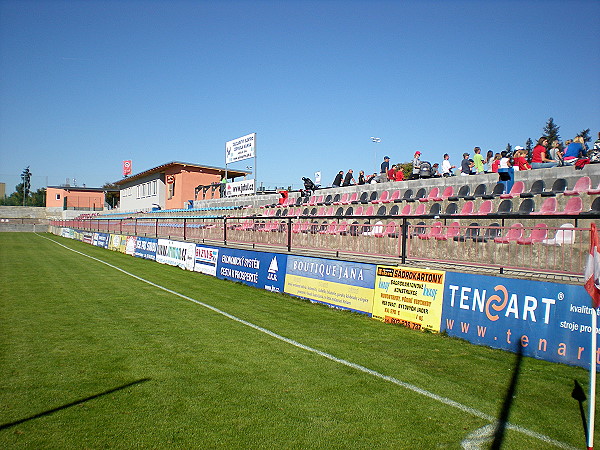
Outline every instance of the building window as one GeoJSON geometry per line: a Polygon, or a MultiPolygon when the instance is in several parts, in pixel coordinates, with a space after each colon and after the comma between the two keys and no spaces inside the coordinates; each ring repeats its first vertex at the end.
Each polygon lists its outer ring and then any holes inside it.
{"type": "Polygon", "coordinates": [[[56,194],[56,200],[60,200],[61,196],[60,198],[60,194],[56,194]]]}

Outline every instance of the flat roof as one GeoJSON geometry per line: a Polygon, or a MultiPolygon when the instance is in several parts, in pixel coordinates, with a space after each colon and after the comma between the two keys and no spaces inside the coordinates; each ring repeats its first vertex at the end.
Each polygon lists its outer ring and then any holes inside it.
{"type": "Polygon", "coordinates": [[[124,178],[114,183],[118,185],[150,175],[154,173],[160,173],[170,168],[179,166],[184,167],[191,167],[203,169],[210,169],[225,173],[226,170],[229,178],[233,178],[250,174],[252,172],[244,170],[234,170],[218,167],[178,161],[172,161],[133,175],[124,178]]]}
{"type": "Polygon", "coordinates": [[[76,191],[99,192],[119,192],[120,190],[119,189],[111,188],[101,188],[103,187],[96,188],[88,187],[72,186],[46,186],[46,188],[52,188],[70,191],[76,191]]]}

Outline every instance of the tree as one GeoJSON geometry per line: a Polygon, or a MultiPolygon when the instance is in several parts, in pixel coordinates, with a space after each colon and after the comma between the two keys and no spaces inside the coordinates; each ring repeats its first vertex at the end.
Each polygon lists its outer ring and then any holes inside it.
{"type": "Polygon", "coordinates": [[[119,187],[115,184],[110,182],[106,182],[102,187],[105,191],[105,201],[112,209],[119,203],[120,197],[119,187]]]}
{"type": "Polygon", "coordinates": [[[507,153],[510,153],[512,150],[512,145],[509,143],[508,143],[505,149],[507,153]]]}
{"type": "Polygon", "coordinates": [[[591,139],[590,132],[590,128],[583,130],[579,133],[576,135],[583,137],[585,143],[590,142],[592,138],[591,139]]]}
{"type": "Polygon", "coordinates": [[[30,183],[31,175],[32,175],[29,169],[28,165],[21,174],[23,195],[23,206],[25,206],[28,197],[30,192],[30,187],[31,187],[30,183]]]}
{"type": "MultiPolygon", "coordinates": [[[[547,122],[543,130],[543,135],[547,137],[549,146],[556,140],[561,141],[560,136],[558,132],[560,127],[555,124],[553,119],[554,118],[550,117],[547,122]]],[[[561,146],[562,148],[562,143],[561,146]]]]}
{"type": "Polygon", "coordinates": [[[525,144],[525,148],[527,152],[527,155],[528,161],[531,161],[533,145],[533,142],[531,138],[528,138],[525,144]]]}

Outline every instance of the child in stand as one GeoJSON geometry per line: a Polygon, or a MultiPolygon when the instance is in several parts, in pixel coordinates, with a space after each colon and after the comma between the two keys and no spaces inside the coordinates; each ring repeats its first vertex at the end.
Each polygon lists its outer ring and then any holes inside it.
{"type": "Polygon", "coordinates": [[[491,169],[492,173],[497,173],[498,171],[499,166],[501,157],[501,154],[500,153],[496,153],[494,157],[494,159],[491,164],[491,169]]]}
{"type": "Polygon", "coordinates": [[[527,161],[526,157],[527,153],[527,151],[522,148],[518,148],[514,155],[513,160],[513,164],[516,170],[522,171],[525,170],[529,170],[532,168],[531,167],[527,161]]]}

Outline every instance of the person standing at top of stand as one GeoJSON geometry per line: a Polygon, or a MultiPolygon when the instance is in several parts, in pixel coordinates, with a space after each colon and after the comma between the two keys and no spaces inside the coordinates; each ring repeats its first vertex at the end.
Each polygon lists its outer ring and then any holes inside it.
{"type": "Polygon", "coordinates": [[[332,184],[332,187],[340,187],[342,184],[343,177],[344,175],[343,171],[340,171],[336,176],[332,184]]]}
{"type": "Polygon", "coordinates": [[[379,174],[380,181],[387,181],[388,177],[389,165],[390,157],[388,156],[384,156],[384,159],[380,167],[380,176],[379,174]]]}
{"type": "Polygon", "coordinates": [[[356,183],[353,177],[353,170],[351,169],[349,169],[344,179],[342,186],[347,187],[345,186],[355,185],[356,183]]]}
{"type": "Polygon", "coordinates": [[[480,147],[475,147],[474,150],[474,154],[473,158],[474,166],[476,173],[476,174],[480,174],[484,173],[484,159],[482,155],[481,156],[481,151],[480,147]]]}
{"type": "Polygon", "coordinates": [[[420,151],[416,151],[414,155],[412,164],[413,168],[412,169],[412,173],[410,179],[418,179],[420,175],[420,168],[421,164],[420,159],[421,152],[420,151]]]}

